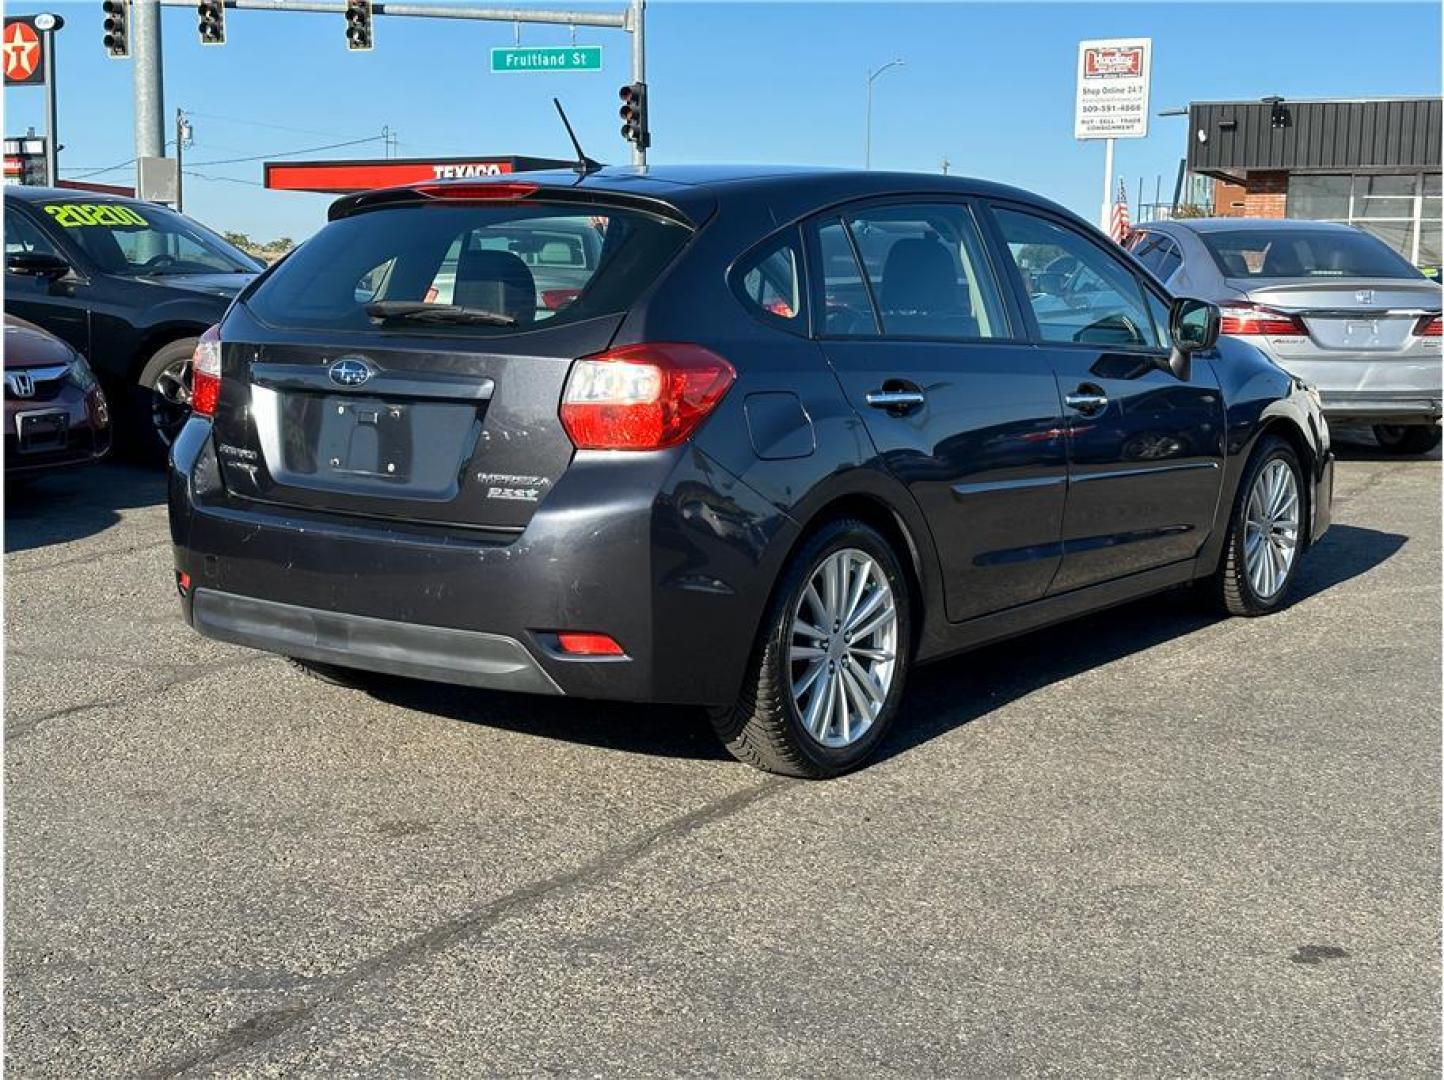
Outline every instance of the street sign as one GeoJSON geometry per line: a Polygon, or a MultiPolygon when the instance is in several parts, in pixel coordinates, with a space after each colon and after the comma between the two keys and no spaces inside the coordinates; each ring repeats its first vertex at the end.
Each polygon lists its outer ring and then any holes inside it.
{"type": "Polygon", "coordinates": [[[598,71],[602,69],[602,46],[560,46],[556,47],[528,46],[511,47],[494,47],[491,51],[491,72],[497,73],[568,71],[598,71]]]}
{"type": "Polygon", "coordinates": [[[1147,136],[1151,53],[1151,38],[1082,41],[1079,45],[1075,110],[1075,139],[1141,138],[1147,136]]]}
{"type": "Polygon", "coordinates": [[[42,36],[35,23],[38,16],[5,17],[3,28],[3,41],[0,45],[0,50],[3,54],[4,86],[43,85],[45,81],[42,36]]]}

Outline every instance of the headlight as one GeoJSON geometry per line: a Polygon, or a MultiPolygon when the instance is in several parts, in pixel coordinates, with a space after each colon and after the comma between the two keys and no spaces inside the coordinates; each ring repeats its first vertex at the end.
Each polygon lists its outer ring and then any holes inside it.
{"type": "Polygon", "coordinates": [[[92,370],[85,359],[77,354],[70,363],[69,378],[78,388],[84,391],[89,391],[97,386],[98,382],[92,370]]]}

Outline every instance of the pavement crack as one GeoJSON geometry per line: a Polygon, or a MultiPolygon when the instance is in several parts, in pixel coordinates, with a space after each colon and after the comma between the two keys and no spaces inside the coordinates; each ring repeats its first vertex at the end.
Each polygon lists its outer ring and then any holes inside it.
{"type": "Polygon", "coordinates": [[[586,888],[612,876],[655,849],[682,838],[706,826],[735,815],[798,782],[780,777],[770,777],[762,782],[702,806],[624,840],[577,867],[532,882],[468,912],[442,922],[356,964],[322,984],[323,989],[313,997],[257,1014],[227,1029],[210,1044],[141,1075],[156,1078],[175,1077],[263,1045],[301,1026],[325,1005],[333,1003],[364,982],[442,952],[457,941],[481,933],[542,902],[586,888]]]}
{"type": "Polygon", "coordinates": [[[175,677],[133,696],[115,699],[97,699],[68,706],[37,716],[6,721],[3,737],[7,745],[32,734],[47,722],[91,710],[104,710],[136,704],[161,695],[172,689],[202,678],[211,673],[268,662],[275,659],[268,654],[222,662],[176,665],[172,667],[175,677]]]}

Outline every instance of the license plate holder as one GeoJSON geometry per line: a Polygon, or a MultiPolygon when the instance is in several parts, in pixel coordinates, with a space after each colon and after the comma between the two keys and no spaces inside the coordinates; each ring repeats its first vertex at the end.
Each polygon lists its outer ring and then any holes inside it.
{"type": "Polygon", "coordinates": [[[66,410],[46,410],[21,412],[16,414],[16,422],[19,453],[35,453],[67,448],[70,419],[66,410]]]}
{"type": "Polygon", "coordinates": [[[317,447],[317,462],[321,472],[339,476],[363,477],[399,483],[409,482],[412,470],[413,449],[411,406],[372,399],[331,396],[324,402],[317,447]]]}

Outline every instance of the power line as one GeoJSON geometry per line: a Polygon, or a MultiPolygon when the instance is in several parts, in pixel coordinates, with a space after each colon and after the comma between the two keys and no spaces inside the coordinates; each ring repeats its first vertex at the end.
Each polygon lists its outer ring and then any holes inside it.
{"type": "Polygon", "coordinates": [[[212,182],[227,182],[259,187],[266,187],[262,182],[234,177],[209,175],[191,170],[183,170],[185,175],[212,182]]]}
{"type": "Polygon", "coordinates": [[[194,163],[199,166],[221,165],[265,160],[282,157],[287,157],[381,141],[385,137],[378,135],[365,138],[318,146],[251,156],[200,162],[194,163]]]}
{"type": "Polygon", "coordinates": [[[328,136],[335,134],[335,131],[325,131],[313,129],[308,129],[244,119],[188,110],[189,115],[196,117],[243,125],[270,129],[302,134],[328,136]]]}
{"type": "Polygon", "coordinates": [[[70,176],[69,179],[81,179],[119,170],[135,163],[137,159],[133,158],[124,162],[104,168],[95,169],[70,176]]]}

